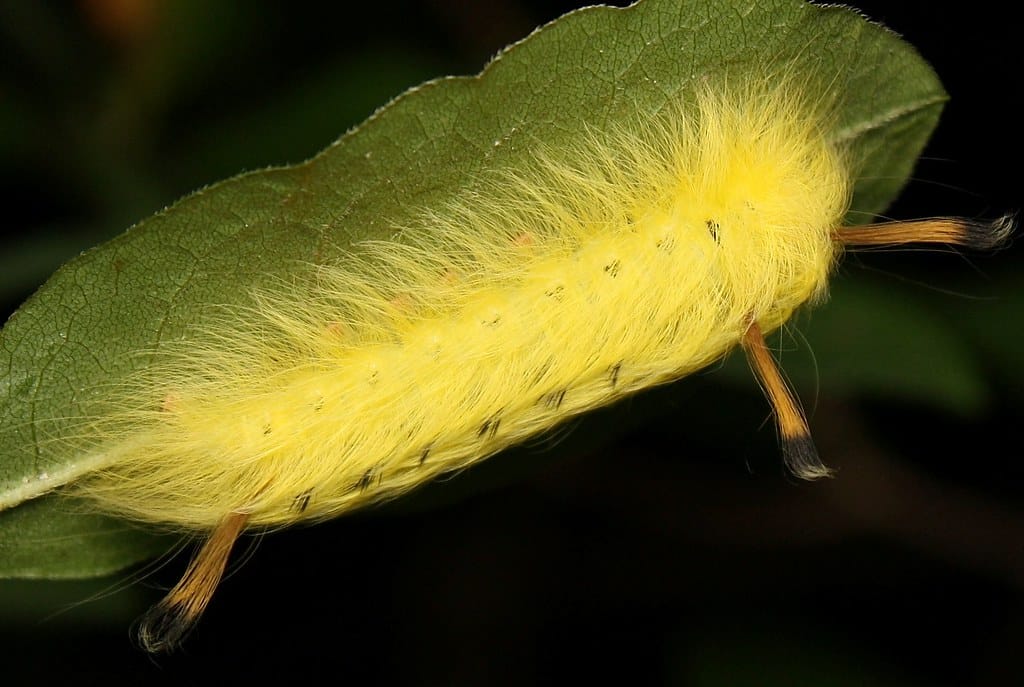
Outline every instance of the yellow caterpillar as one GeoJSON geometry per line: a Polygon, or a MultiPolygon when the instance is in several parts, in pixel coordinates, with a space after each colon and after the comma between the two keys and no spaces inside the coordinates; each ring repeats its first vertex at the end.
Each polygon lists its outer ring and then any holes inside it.
{"type": "Polygon", "coordinates": [[[254,294],[251,307],[221,306],[199,335],[160,352],[155,363],[111,392],[106,415],[83,419],[68,446],[96,469],[66,489],[105,512],[211,534],[182,579],[143,626],[143,643],[154,651],[175,643],[201,613],[218,583],[234,541],[246,527],[273,527],[332,516],[400,494],[636,391],[683,377],[743,345],[775,411],[786,460],[795,473],[808,479],[828,474],[814,450],[802,412],[772,361],[761,335],[783,325],[799,306],[823,298],[830,273],[845,246],[933,241],[985,248],[1002,242],[1011,226],[944,219],[866,227],[843,227],[859,162],[829,136],[831,111],[802,93],[797,81],[769,75],[747,84],[705,83],[691,100],[675,102],[654,117],[636,116],[627,126],[581,131],[570,145],[537,148],[529,170],[494,169],[473,185],[394,229],[394,240],[373,242],[332,264],[302,268],[294,282],[275,281],[254,294]]]}
{"type": "Polygon", "coordinates": [[[787,460],[796,474],[810,479],[828,474],[815,453],[801,412],[771,360],[761,334],[781,326],[796,308],[825,294],[827,278],[844,245],[936,241],[982,246],[999,242],[1009,226],[942,220],[858,228],[842,227],[854,178],[850,160],[825,137],[821,116],[785,87],[779,90],[702,91],[694,106],[605,135],[589,132],[574,148],[544,155],[530,174],[504,173],[403,230],[402,241],[377,243],[350,260],[315,270],[307,284],[260,296],[252,312],[228,311],[204,343],[182,346],[145,375],[136,392],[120,400],[130,409],[98,423],[103,467],[73,488],[110,513],[215,533],[158,613],[158,629],[143,637],[155,647],[199,615],[219,577],[233,541],[245,526],[274,526],[330,516],[407,491],[443,473],[459,469],[587,410],[704,367],[742,343],[772,402],[787,460]]]}
{"type": "MultiPolygon", "coordinates": [[[[785,91],[729,94],[706,91],[692,109],[637,123],[636,130],[582,136],[576,148],[542,156],[530,174],[499,174],[471,196],[455,196],[442,211],[427,213],[397,241],[374,243],[349,260],[316,270],[308,281],[282,293],[265,292],[252,312],[223,312],[205,341],[179,346],[118,401],[126,408],[96,426],[103,467],[76,487],[109,512],[194,529],[212,529],[230,513],[245,513],[251,525],[273,526],[332,515],[406,490],[637,390],[680,377],[720,358],[755,326],[774,331],[804,302],[822,294],[840,245],[831,234],[846,212],[851,186],[849,163],[826,139],[798,98],[785,91]]],[[[823,473],[813,456],[796,451],[792,467],[807,477],[823,473]]]]}

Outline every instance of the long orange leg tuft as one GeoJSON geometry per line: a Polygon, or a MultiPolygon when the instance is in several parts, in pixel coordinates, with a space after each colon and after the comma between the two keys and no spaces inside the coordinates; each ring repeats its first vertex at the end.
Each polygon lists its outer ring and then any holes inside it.
{"type": "Polygon", "coordinates": [[[831,471],[821,462],[811,436],[806,419],[798,400],[789,388],[767,346],[760,328],[756,322],[752,320],[742,342],[750,364],[773,409],[785,462],[795,475],[804,479],[816,479],[832,475],[831,471]]]}
{"type": "Polygon", "coordinates": [[[142,618],[139,631],[139,641],[147,651],[154,653],[173,650],[192,628],[208,604],[223,575],[231,551],[235,542],[244,529],[249,516],[242,513],[232,513],[218,525],[191,561],[182,578],[163,599],[142,618]]]}

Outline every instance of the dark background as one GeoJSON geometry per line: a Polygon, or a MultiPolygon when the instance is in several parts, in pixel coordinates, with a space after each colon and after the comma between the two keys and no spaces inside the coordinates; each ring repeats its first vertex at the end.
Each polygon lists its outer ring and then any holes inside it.
{"type": "MultiPolygon", "coordinates": [[[[220,590],[195,634],[180,653],[151,660],[134,647],[127,627],[184,569],[181,555],[140,583],[125,579],[86,583],[0,583],[0,680],[5,684],[203,684],[224,679],[454,685],[601,682],[688,685],[1003,685],[1024,683],[1024,514],[1020,432],[1024,365],[1022,252],[1019,246],[989,257],[918,251],[851,255],[838,277],[855,289],[866,283],[922,305],[967,358],[983,400],[969,403],[862,387],[833,358],[815,384],[800,384],[820,451],[840,475],[827,483],[797,484],[782,471],[765,401],[738,361],[643,396],[575,425],[557,459],[543,451],[551,439],[504,456],[398,503],[319,526],[266,535],[220,590]],[[607,427],[635,428],[607,438],[607,427]]],[[[401,90],[439,74],[476,72],[495,51],[576,4],[517,0],[376,3],[166,2],[138,0],[37,3],[0,1],[0,181],[6,233],[0,252],[0,315],[6,316],[62,262],[200,186],[247,169],[305,160],[401,90]]],[[[947,12],[929,2],[861,1],[856,6],[914,44],[942,77],[953,98],[910,186],[888,214],[902,218],[947,214],[986,218],[1021,208],[1020,65],[1017,23],[994,2],[967,3],[947,12]]],[[[886,326],[859,333],[924,356],[932,342],[886,326]]],[[[833,352],[812,340],[792,355],[828,360],[833,352]]]]}

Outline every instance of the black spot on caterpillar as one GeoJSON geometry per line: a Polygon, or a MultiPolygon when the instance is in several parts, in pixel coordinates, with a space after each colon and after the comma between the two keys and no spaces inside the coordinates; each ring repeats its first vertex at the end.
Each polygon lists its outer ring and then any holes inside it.
{"type": "Polygon", "coordinates": [[[296,496],[293,505],[296,512],[301,513],[306,512],[311,500],[313,491],[312,489],[308,489],[296,496]]]}
{"type": "Polygon", "coordinates": [[[544,406],[550,409],[554,409],[556,410],[560,408],[565,398],[568,389],[561,389],[561,390],[548,393],[543,396],[541,400],[544,406]]]}
{"type": "Polygon", "coordinates": [[[482,424],[477,434],[478,437],[485,437],[492,440],[496,435],[501,422],[501,416],[495,415],[482,424]]]}
{"type": "Polygon", "coordinates": [[[720,226],[717,222],[712,219],[708,219],[706,222],[706,226],[711,236],[715,243],[719,243],[719,236],[720,226]]]}

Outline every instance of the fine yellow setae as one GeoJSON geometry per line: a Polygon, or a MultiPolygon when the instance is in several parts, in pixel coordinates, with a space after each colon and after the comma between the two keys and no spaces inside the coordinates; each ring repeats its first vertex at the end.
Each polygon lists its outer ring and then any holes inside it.
{"type": "MultiPolygon", "coordinates": [[[[100,469],[74,487],[108,511],[191,529],[212,529],[230,513],[245,513],[251,525],[272,526],[325,517],[413,488],[444,472],[461,468],[585,411],[705,367],[740,342],[752,323],[774,331],[803,303],[821,295],[840,247],[832,235],[846,211],[851,189],[851,164],[824,136],[820,118],[791,93],[780,91],[702,92],[691,105],[610,133],[586,132],[570,149],[543,151],[529,173],[500,172],[404,229],[400,241],[371,244],[354,259],[311,271],[307,279],[258,293],[253,310],[219,312],[207,335],[169,353],[114,401],[124,408],[94,426],[100,469]]],[[[813,474],[817,464],[807,460],[793,467],[813,474]]]]}
{"type": "Polygon", "coordinates": [[[803,304],[821,297],[842,246],[934,241],[982,247],[997,244],[1010,229],[1007,221],[991,226],[950,219],[842,228],[852,190],[856,162],[828,138],[829,112],[802,97],[791,81],[764,79],[751,88],[699,87],[694,97],[620,129],[581,131],[571,146],[538,149],[528,171],[493,170],[444,204],[395,229],[395,240],[376,242],[329,266],[310,266],[294,281],[267,284],[246,308],[221,307],[201,334],[162,353],[153,366],[110,393],[109,414],[83,421],[73,448],[98,468],[67,488],[107,512],[211,534],[181,581],[142,625],[142,642],[153,651],[173,645],[201,613],[218,583],[235,538],[247,527],[270,527],[327,517],[402,493],[640,389],[683,377],[742,344],[772,404],[787,462],[802,478],[824,476],[801,410],[774,363],[761,334],[779,327],[803,304]]]}
{"type": "Polygon", "coordinates": [[[191,336],[150,352],[141,372],[108,389],[98,412],[74,422],[73,430],[45,444],[49,452],[65,452],[90,470],[63,490],[107,513],[209,535],[182,579],[142,625],[142,643],[152,651],[172,646],[200,615],[218,583],[235,539],[248,527],[265,528],[330,517],[404,492],[544,432],[581,413],[703,368],[741,344],[772,404],[787,463],[799,477],[821,477],[828,472],[816,456],[802,412],[765,346],[763,334],[781,327],[802,304],[824,297],[828,278],[844,246],[940,242],[984,248],[1000,243],[1011,224],[940,219],[844,228],[859,162],[834,137],[835,97],[826,106],[796,79],[778,69],[740,83],[708,78],[652,114],[647,109],[616,119],[624,124],[581,129],[557,145],[535,145],[528,165],[489,167],[439,201],[394,221],[391,239],[367,243],[328,264],[296,266],[293,278],[268,281],[242,306],[218,305],[191,336]]]}

